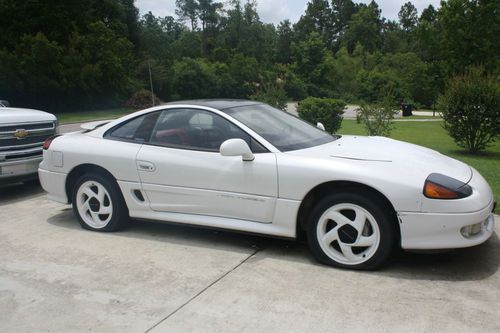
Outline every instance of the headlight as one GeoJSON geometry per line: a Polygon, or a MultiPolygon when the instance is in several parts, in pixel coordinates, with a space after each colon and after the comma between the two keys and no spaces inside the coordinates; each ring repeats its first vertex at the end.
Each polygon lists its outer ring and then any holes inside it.
{"type": "Polygon", "coordinates": [[[450,177],[440,174],[434,173],[429,175],[425,182],[423,193],[427,198],[436,199],[458,199],[467,197],[472,194],[472,188],[468,185],[460,181],[450,177]]]}

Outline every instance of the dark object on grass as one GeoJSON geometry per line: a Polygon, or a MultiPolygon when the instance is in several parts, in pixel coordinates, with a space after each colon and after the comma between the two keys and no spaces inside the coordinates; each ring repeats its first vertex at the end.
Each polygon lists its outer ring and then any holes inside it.
{"type": "Polygon", "coordinates": [[[412,112],[413,108],[412,104],[408,104],[405,103],[401,104],[402,116],[405,117],[411,116],[413,115],[412,112]]]}

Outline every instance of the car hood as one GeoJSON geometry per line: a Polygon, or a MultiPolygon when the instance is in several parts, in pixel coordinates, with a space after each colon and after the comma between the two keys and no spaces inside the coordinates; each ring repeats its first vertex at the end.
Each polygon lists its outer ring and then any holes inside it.
{"type": "Polygon", "coordinates": [[[49,113],[37,110],[20,108],[0,107],[0,124],[6,124],[31,122],[50,121],[55,121],[56,117],[49,113]]]}
{"type": "Polygon", "coordinates": [[[352,163],[362,164],[364,162],[377,162],[381,164],[385,164],[388,169],[395,169],[402,174],[413,174],[427,177],[430,173],[441,173],[459,180],[466,183],[471,179],[472,171],[468,165],[430,149],[412,144],[383,137],[343,136],[340,138],[330,143],[306,149],[294,151],[289,153],[310,157],[334,160],[341,160],[345,162],[352,161],[352,163]]]}

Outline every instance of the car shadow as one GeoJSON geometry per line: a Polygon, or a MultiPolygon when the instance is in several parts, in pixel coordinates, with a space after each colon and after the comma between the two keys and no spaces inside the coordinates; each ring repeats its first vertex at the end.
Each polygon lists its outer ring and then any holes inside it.
{"type": "MultiPolygon", "coordinates": [[[[210,229],[183,225],[172,223],[162,223],[139,220],[131,220],[129,226],[123,230],[106,234],[118,237],[127,237],[139,239],[143,239],[146,241],[165,242],[179,245],[187,247],[194,247],[215,249],[219,249],[223,247],[245,253],[251,253],[253,249],[263,248],[267,238],[254,235],[236,233],[217,229],[210,229]]],[[[93,231],[86,230],[81,227],[70,206],[59,213],[49,218],[47,222],[53,225],[64,228],[73,229],[77,232],[84,232],[93,233],[93,231]]]]}
{"type": "MultiPolygon", "coordinates": [[[[313,258],[304,242],[290,240],[269,238],[268,237],[215,229],[211,229],[175,224],[133,220],[129,227],[122,231],[112,233],[113,236],[139,238],[148,241],[155,241],[173,243],[188,247],[197,247],[215,249],[223,247],[230,247],[235,251],[247,253],[251,251],[260,250],[251,260],[256,261],[268,259],[291,261],[327,270],[335,269],[320,264],[313,258]]],[[[375,275],[401,279],[435,281],[473,281],[486,279],[497,272],[500,264],[500,239],[495,232],[488,241],[481,245],[470,248],[438,253],[413,253],[400,251],[382,268],[376,271],[359,271],[358,274],[375,275]]],[[[55,226],[73,229],[77,229],[82,232],[92,232],[82,230],[71,209],[68,208],[49,218],[47,222],[55,226]]]]}
{"type": "Polygon", "coordinates": [[[29,182],[23,183],[17,183],[6,185],[0,185],[0,206],[14,203],[19,201],[33,198],[42,195],[44,192],[37,179],[29,182]]]}
{"type": "Polygon", "coordinates": [[[499,269],[500,261],[499,248],[500,250],[500,239],[495,232],[489,240],[480,245],[468,248],[458,249],[437,253],[418,253],[406,252],[398,253],[392,260],[389,266],[379,272],[380,275],[415,280],[458,281],[472,281],[485,279],[496,273],[499,269]]]}

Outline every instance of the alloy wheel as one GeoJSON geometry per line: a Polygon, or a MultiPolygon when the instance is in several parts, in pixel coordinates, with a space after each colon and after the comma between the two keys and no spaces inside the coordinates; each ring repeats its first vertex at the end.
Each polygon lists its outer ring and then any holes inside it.
{"type": "Polygon", "coordinates": [[[76,197],[77,200],[76,205],[80,216],[86,224],[93,228],[98,229],[106,227],[112,217],[113,212],[113,208],[109,193],[103,185],[96,181],[86,181],[80,185],[76,197]]]}
{"type": "Polygon", "coordinates": [[[380,242],[380,229],[375,219],[372,214],[362,207],[352,203],[341,203],[333,206],[326,210],[321,216],[317,224],[316,233],[317,239],[320,246],[324,253],[333,260],[339,263],[347,265],[357,265],[367,261],[376,253],[380,242]]]}

